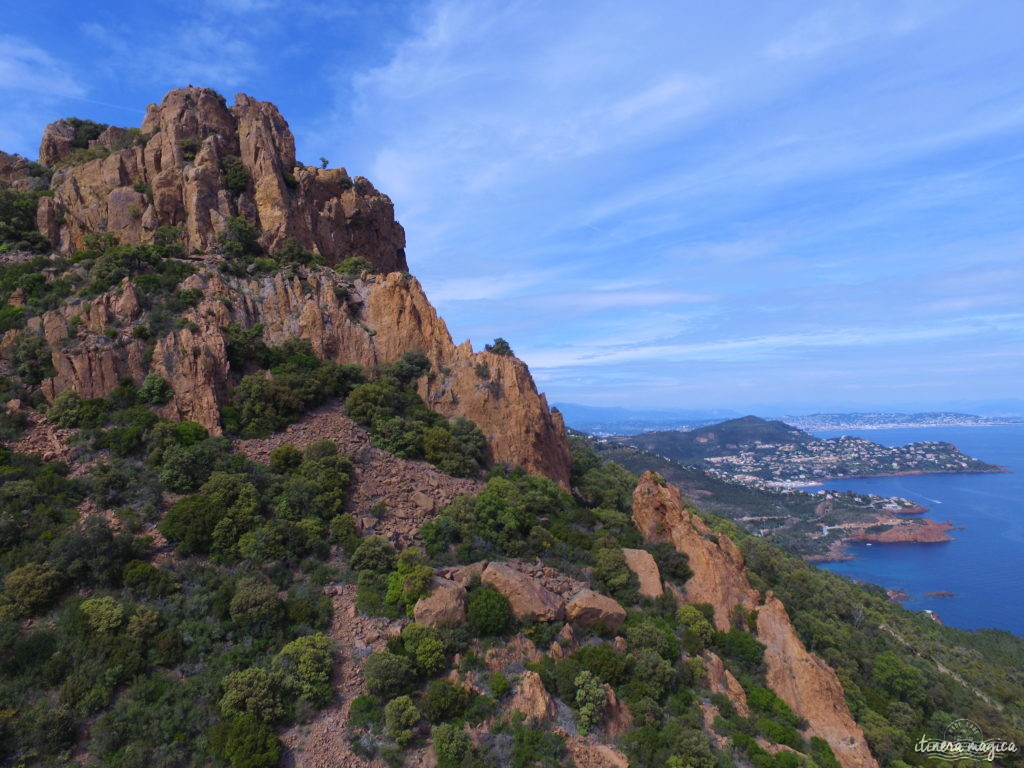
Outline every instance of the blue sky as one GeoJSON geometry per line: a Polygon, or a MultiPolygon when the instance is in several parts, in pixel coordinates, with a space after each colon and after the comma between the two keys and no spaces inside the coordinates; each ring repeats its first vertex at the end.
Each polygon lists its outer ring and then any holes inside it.
{"type": "Polygon", "coordinates": [[[367,3],[242,0],[91,4],[41,1],[7,6],[0,41],[0,148],[34,157],[43,125],[66,114],[137,126],[147,105],[172,87],[193,83],[273,101],[288,119],[306,163],[324,156],[390,193],[408,234],[410,263],[458,341],[470,337],[478,348],[499,334],[509,340],[552,400],[637,408],[838,409],[945,407],[958,402],[1023,397],[1024,365],[1024,46],[1020,45],[1024,5],[1012,2],[618,2],[592,1],[367,3]]]}

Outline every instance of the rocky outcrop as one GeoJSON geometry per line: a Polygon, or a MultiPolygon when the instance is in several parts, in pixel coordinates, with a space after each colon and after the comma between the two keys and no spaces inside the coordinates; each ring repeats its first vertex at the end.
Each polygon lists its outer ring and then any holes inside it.
{"type": "MultiPolygon", "coordinates": [[[[294,141],[288,125],[275,106],[239,93],[232,108],[211,89],[189,87],[170,91],[160,105],[149,105],[137,143],[98,159],[56,170],[52,181],[53,197],[40,203],[37,216],[39,229],[60,251],[69,252],[82,247],[86,234],[107,231],[126,244],[149,242],[158,226],[182,226],[188,252],[208,253],[218,249],[217,238],[229,217],[243,216],[260,231],[260,243],[271,253],[289,237],[333,263],[350,256],[362,257],[382,271],[406,270],[404,231],[394,219],[392,202],[364,178],[350,179],[346,170],[313,168],[296,163],[294,141]],[[223,165],[228,157],[240,157],[250,182],[244,190],[229,189],[223,165]]],[[[68,158],[76,131],[64,120],[47,126],[40,149],[41,163],[50,164],[68,158]]],[[[93,143],[109,149],[119,137],[109,129],[93,143]]]]}
{"type": "Polygon", "coordinates": [[[641,596],[654,599],[661,597],[664,592],[661,580],[659,567],[651,554],[647,550],[624,548],[622,550],[626,565],[637,577],[639,582],[639,592],[641,596]]]}
{"type": "Polygon", "coordinates": [[[466,617],[465,603],[466,593],[464,588],[452,581],[435,577],[432,583],[432,589],[430,593],[416,602],[413,615],[416,623],[431,627],[455,626],[464,622],[466,617]]]}
{"type": "MultiPolygon", "coordinates": [[[[746,577],[742,553],[728,537],[712,533],[702,520],[687,509],[678,490],[651,472],[645,472],[635,490],[633,520],[647,539],[655,541],[668,541],[687,556],[693,574],[685,584],[685,602],[708,602],[713,606],[716,626],[723,631],[730,629],[732,613],[736,606],[757,610],[757,637],[765,646],[766,681],[771,689],[808,723],[805,735],[821,737],[829,743],[843,768],[878,768],[859,727],[850,714],[842,687],[834,671],[822,660],[807,651],[797,635],[781,602],[769,592],[762,604],[746,577]]],[[[729,687],[728,679],[720,682],[729,687]]],[[[713,671],[709,667],[709,682],[713,671]]]]}
{"type": "Polygon", "coordinates": [[[635,490],[633,500],[633,520],[643,535],[650,541],[668,541],[678,550],[687,555],[693,575],[685,584],[686,601],[692,603],[710,603],[714,609],[715,624],[720,631],[727,631],[731,628],[732,610],[738,604],[750,609],[756,604],[757,595],[750,585],[743,570],[744,560],[741,552],[728,537],[714,534],[701,519],[686,508],[678,488],[666,483],[650,472],[645,472],[635,490]]]}
{"type": "Polygon", "coordinates": [[[609,740],[616,740],[627,733],[634,725],[632,712],[626,703],[619,699],[613,688],[608,683],[604,683],[603,687],[606,699],[602,727],[609,740]]]}
{"type": "Polygon", "coordinates": [[[517,620],[523,620],[531,616],[537,620],[547,622],[560,620],[564,615],[564,605],[562,599],[554,593],[546,589],[530,577],[501,563],[491,563],[482,571],[481,581],[492,586],[508,599],[513,613],[517,620]]]}
{"type": "Polygon", "coordinates": [[[575,733],[570,734],[562,728],[557,728],[553,731],[564,739],[569,757],[574,768],[629,768],[629,760],[622,752],[612,746],[599,743],[575,733]]]}
{"type": "Polygon", "coordinates": [[[553,698],[546,690],[538,673],[531,671],[525,671],[522,676],[508,705],[508,709],[522,713],[529,720],[544,722],[552,720],[557,716],[558,708],[553,698]]]}
{"type": "Polygon", "coordinates": [[[843,688],[834,670],[820,658],[808,652],[796,634],[785,608],[780,600],[770,593],[758,610],[757,637],[766,647],[764,655],[767,685],[799,716],[809,723],[805,733],[809,736],[818,736],[828,742],[843,768],[877,768],[877,763],[871,754],[860,726],[854,721],[846,704],[843,688]]]}
{"type": "Polygon", "coordinates": [[[726,669],[720,657],[711,651],[705,651],[702,657],[704,662],[706,679],[709,689],[714,693],[719,693],[725,695],[741,717],[746,718],[750,716],[750,712],[745,692],[740,684],[733,674],[726,669]]]}
{"type": "Polygon", "coordinates": [[[584,627],[592,627],[599,624],[611,630],[618,629],[624,623],[626,616],[626,611],[616,600],[589,589],[584,589],[569,601],[566,605],[566,615],[569,621],[584,627]]]}
{"type": "MultiPolygon", "coordinates": [[[[70,387],[85,398],[106,395],[126,376],[140,382],[151,369],[169,381],[175,395],[164,411],[168,418],[193,420],[219,433],[219,406],[226,404],[231,373],[223,327],[236,322],[247,328],[262,322],[264,341],[273,345],[295,337],[308,339],[321,358],[373,368],[415,349],[426,353],[435,374],[420,381],[420,393],[431,408],[449,417],[463,416],[476,422],[488,439],[493,460],[549,476],[567,488],[571,459],[564,430],[535,386],[526,366],[515,357],[473,352],[468,342],[456,348],[444,323],[428,301],[417,280],[398,273],[350,281],[328,269],[301,270],[290,278],[282,274],[260,278],[228,277],[208,267],[183,281],[182,288],[201,291],[203,299],[183,316],[189,323],[157,341],[149,364],[146,355],[147,342],[132,333],[145,319],[133,285],[127,279],[118,290],[90,300],[74,299],[58,309],[30,321],[30,329],[42,331],[51,346],[56,375],[42,384],[48,399],[70,387]],[[75,343],[67,344],[75,316],[82,322],[75,343]],[[483,363],[490,377],[483,379],[477,371],[483,363]]],[[[9,332],[0,343],[0,349],[11,347],[18,332],[9,332]]]]}
{"type": "Polygon", "coordinates": [[[922,518],[906,520],[906,519],[880,519],[878,524],[888,524],[892,527],[879,533],[856,532],[846,538],[847,541],[856,541],[886,543],[939,543],[952,541],[953,537],[949,536],[948,531],[954,527],[951,521],[939,522],[922,518]]]}
{"type": "Polygon", "coordinates": [[[0,151],[0,189],[7,187],[20,191],[40,189],[45,189],[48,185],[46,178],[40,176],[38,167],[31,163],[25,158],[16,154],[10,154],[0,151]]]}

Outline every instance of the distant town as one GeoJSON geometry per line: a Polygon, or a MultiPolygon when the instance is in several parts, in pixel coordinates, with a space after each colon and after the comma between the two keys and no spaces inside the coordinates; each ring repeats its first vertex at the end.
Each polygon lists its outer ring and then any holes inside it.
{"type": "Polygon", "coordinates": [[[920,413],[823,413],[798,416],[785,416],[780,420],[804,430],[880,429],[889,428],[969,426],[994,426],[1024,424],[1024,418],[1016,416],[983,416],[953,412],[924,412],[920,413]]]}
{"type": "Polygon", "coordinates": [[[725,455],[707,457],[703,461],[712,468],[723,471],[737,480],[762,480],[786,483],[803,483],[846,477],[930,473],[975,472],[998,472],[1001,468],[965,455],[950,443],[933,441],[912,443],[904,446],[888,447],[858,437],[843,437],[812,441],[803,444],[754,442],[737,446],[738,450],[725,455]]]}

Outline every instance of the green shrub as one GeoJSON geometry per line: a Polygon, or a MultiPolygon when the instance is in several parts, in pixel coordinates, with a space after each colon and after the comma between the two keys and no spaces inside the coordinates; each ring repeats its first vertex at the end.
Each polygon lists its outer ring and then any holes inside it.
{"type": "Polygon", "coordinates": [[[401,695],[389,701],[385,708],[385,722],[388,735],[400,745],[404,745],[411,741],[414,735],[412,729],[418,723],[420,716],[418,711],[409,696],[401,695]]]}
{"type": "Polygon", "coordinates": [[[715,636],[715,630],[709,620],[695,607],[691,605],[684,605],[677,611],[677,620],[684,630],[683,639],[683,645],[687,652],[694,655],[698,655],[710,645],[715,636]]]}
{"type": "Polygon", "coordinates": [[[20,334],[14,345],[10,358],[13,370],[25,385],[37,385],[55,373],[52,363],[50,347],[42,333],[25,331],[20,334]]]}
{"type": "Polygon", "coordinates": [[[383,723],[384,716],[380,701],[374,696],[362,694],[352,700],[349,711],[349,719],[348,723],[350,728],[375,727],[383,723]]]}
{"type": "Polygon", "coordinates": [[[600,681],[616,686],[626,681],[627,658],[610,646],[601,644],[584,646],[570,656],[571,661],[581,669],[589,671],[600,681]]]}
{"type": "Polygon", "coordinates": [[[277,264],[282,266],[291,265],[301,265],[305,266],[322,264],[323,260],[321,256],[303,247],[297,239],[287,237],[273,253],[273,257],[277,264]]]}
{"type": "Polygon", "coordinates": [[[386,596],[388,602],[399,607],[411,615],[413,607],[418,600],[428,594],[434,570],[428,565],[419,548],[411,546],[399,555],[395,571],[389,575],[386,596]]]}
{"type": "Polygon", "coordinates": [[[224,230],[218,236],[218,242],[225,256],[229,259],[245,263],[263,254],[263,250],[259,243],[259,232],[243,217],[228,217],[224,230]]]}
{"type": "Polygon", "coordinates": [[[492,587],[486,585],[475,589],[469,598],[467,608],[467,617],[469,625],[474,635],[478,637],[499,636],[507,632],[510,626],[512,614],[509,602],[506,597],[492,587]]]}
{"type": "Polygon", "coordinates": [[[275,586],[255,578],[242,578],[237,584],[230,602],[229,611],[231,618],[236,624],[245,625],[265,624],[275,622],[280,619],[283,613],[283,605],[275,586]]]}
{"type": "Polygon", "coordinates": [[[445,647],[436,630],[417,624],[410,624],[403,630],[401,638],[405,653],[412,662],[415,668],[421,675],[426,676],[433,675],[446,667],[445,647]]]}
{"type": "Polygon", "coordinates": [[[303,454],[292,445],[282,445],[271,451],[269,458],[269,466],[271,471],[276,474],[289,474],[295,471],[302,464],[303,458],[303,454]]]}
{"type": "Polygon", "coordinates": [[[593,674],[587,671],[582,671],[576,678],[574,682],[576,688],[575,701],[577,708],[577,723],[580,734],[586,735],[596,725],[601,721],[607,701],[605,692],[601,684],[593,674]]]}
{"type": "Polygon", "coordinates": [[[250,178],[247,170],[240,157],[233,155],[225,157],[221,165],[225,178],[225,185],[228,190],[237,194],[244,192],[248,189],[250,182],[250,178]]]}
{"type": "Polygon", "coordinates": [[[48,606],[60,591],[61,585],[61,575],[49,564],[29,563],[9,571],[4,581],[4,591],[21,609],[30,614],[48,606]]]}
{"type": "Polygon", "coordinates": [[[124,618],[124,608],[118,601],[111,597],[105,597],[91,598],[81,602],[80,609],[85,616],[88,624],[94,632],[105,634],[113,632],[122,626],[124,618]]]}
{"type": "Polygon", "coordinates": [[[501,699],[513,689],[511,684],[505,676],[499,672],[494,672],[490,677],[490,690],[495,699],[501,699]]]}
{"type": "Polygon", "coordinates": [[[214,754],[225,763],[228,768],[277,768],[281,757],[281,743],[269,726],[250,715],[241,715],[217,726],[212,733],[211,746],[214,754]]]}
{"type": "Polygon", "coordinates": [[[281,719],[285,713],[285,707],[282,699],[283,681],[281,675],[256,667],[233,672],[224,677],[221,684],[224,692],[219,702],[220,711],[226,716],[249,715],[264,723],[272,723],[281,719]]]}
{"type": "Polygon", "coordinates": [[[679,645],[674,633],[649,618],[626,627],[626,640],[630,650],[652,650],[671,663],[678,659],[680,652],[679,645]]]}
{"type": "Polygon", "coordinates": [[[360,537],[357,531],[355,523],[351,515],[343,513],[332,518],[330,525],[330,531],[331,541],[338,544],[347,557],[351,558],[358,547],[360,542],[360,537]]]}
{"type": "Polygon", "coordinates": [[[396,562],[396,554],[393,546],[384,538],[380,536],[371,536],[364,539],[356,549],[351,558],[350,565],[356,571],[369,571],[379,574],[386,574],[394,569],[396,562]]]}
{"type": "Polygon", "coordinates": [[[340,262],[335,268],[336,271],[351,280],[359,278],[363,272],[369,272],[371,273],[375,271],[370,263],[361,257],[348,257],[340,262]]]}
{"type": "Polygon", "coordinates": [[[372,694],[388,699],[407,693],[413,689],[415,682],[415,676],[411,662],[407,658],[388,652],[378,652],[369,654],[364,664],[363,673],[368,691],[372,694]]]}
{"type": "Polygon", "coordinates": [[[138,397],[141,402],[152,405],[160,405],[169,401],[173,395],[173,391],[170,385],[165,379],[154,373],[149,373],[145,378],[141,386],[138,391],[138,397]]]}
{"type": "Polygon", "coordinates": [[[333,695],[331,683],[332,657],[333,643],[327,636],[318,633],[297,638],[284,646],[275,659],[275,667],[281,670],[291,689],[296,691],[300,697],[316,708],[321,708],[329,703],[333,695]]]}
{"type": "Polygon", "coordinates": [[[465,764],[466,759],[472,754],[472,743],[470,737],[462,727],[456,724],[447,723],[435,727],[432,731],[432,739],[438,762],[438,768],[462,768],[465,764]]]}
{"type": "Polygon", "coordinates": [[[596,589],[612,596],[618,601],[627,605],[635,603],[638,599],[639,582],[637,576],[628,568],[621,547],[598,549],[595,553],[594,578],[596,589]]]}
{"type": "Polygon", "coordinates": [[[714,633],[714,645],[721,655],[735,660],[749,671],[755,671],[761,667],[763,663],[765,646],[754,638],[750,633],[739,630],[731,630],[727,633],[719,632],[714,633]]]}
{"type": "Polygon", "coordinates": [[[469,703],[470,695],[468,690],[446,678],[439,678],[431,681],[427,686],[420,701],[420,709],[427,720],[434,724],[459,718],[464,714],[469,703]]]}
{"type": "Polygon", "coordinates": [[[513,352],[509,344],[505,339],[499,337],[494,340],[493,344],[489,344],[485,345],[485,350],[497,355],[508,356],[513,356],[513,352]]]}

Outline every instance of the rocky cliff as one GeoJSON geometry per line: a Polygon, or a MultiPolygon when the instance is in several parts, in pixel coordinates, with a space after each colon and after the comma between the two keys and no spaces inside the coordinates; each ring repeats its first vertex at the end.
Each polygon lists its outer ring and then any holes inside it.
{"type": "Polygon", "coordinates": [[[96,154],[110,153],[80,164],[65,165],[74,158],[75,128],[68,120],[47,126],[40,148],[40,162],[57,168],[52,180],[53,197],[42,200],[37,213],[39,231],[60,251],[71,252],[82,247],[87,234],[110,231],[125,245],[150,241],[159,226],[183,226],[187,252],[205,253],[217,250],[217,237],[229,217],[243,216],[259,230],[261,243],[270,253],[291,237],[332,264],[350,256],[362,257],[383,272],[406,270],[404,229],[394,219],[392,202],[363,177],[352,180],[344,169],[315,168],[296,163],[294,138],[276,106],[239,93],[232,108],[214,90],[190,87],[169,92],[160,105],[150,105],[139,132],[126,135],[125,129],[109,127],[89,144],[96,154]],[[248,178],[244,185],[230,184],[225,171],[229,158],[239,158],[248,178]]]}
{"type": "Polygon", "coordinates": [[[687,582],[684,600],[688,603],[708,602],[713,606],[716,626],[723,632],[731,628],[733,611],[736,606],[757,610],[757,639],[765,645],[766,680],[769,686],[800,717],[808,723],[805,735],[821,737],[828,742],[843,768],[877,768],[860,727],[854,720],[847,706],[843,690],[834,670],[806,649],[794,630],[783,604],[770,593],[762,600],[747,580],[742,553],[728,537],[713,533],[700,518],[688,510],[678,490],[651,472],[645,472],[633,496],[633,520],[647,539],[654,541],[670,541],[678,551],[687,554],[693,574],[687,582]]]}
{"type": "MultiPolygon", "coordinates": [[[[42,332],[50,345],[55,374],[41,384],[49,400],[68,388],[87,398],[107,395],[123,376],[139,382],[151,371],[168,380],[175,396],[161,411],[166,418],[196,420],[217,434],[232,375],[224,328],[234,322],[246,328],[263,324],[263,340],[272,346],[291,338],[308,338],[319,357],[371,369],[416,349],[427,354],[433,373],[419,382],[420,394],[431,408],[448,417],[466,416],[487,435],[492,459],[548,476],[568,488],[570,456],[560,415],[551,412],[524,363],[513,356],[473,351],[469,341],[457,346],[418,283],[406,270],[403,228],[394,220],[392,202],[364,179],[351,180],[343,169],[319,169],[296,164],[293,137],[277,108],[239,93],[232,108],[213,90],[190,87],[169,92],[160,105],[150,105],[140,131],[126,135],[125,129],[108,127],[88,143],[89,160],[83,162],[74,122],[62,120],[47,126],[39,156],[53,170],[52,197],[41,197],[37,211],[38,227],[59,252],[75,252],[91,233],[113,233],[123,245],[150,242],[159,226],[180,226],[189,261],[199,268],[177,288],[201,293],[201,300],[178,319],[177,329],[152,341],[138,328],[146,323],[144,301],[129,278],[115,289],[91,299],[72,296],[61,307],[30,319],[27,329],[42,332]],[[328,267],[304,268],[240,277],[226,274],[217,238],[230,217],[243,217],[253,225],[267,254],[289,240],[322,256],[328,267]],[[345,279],[328,266],[352,256],[364,259],[373,267],[359,279],[345,279]],[[244,189],[225,172],[230,157],[245,168],[244,189]]],[[[24,186],[37,185],[36,167],[16,155],[0,155],[0,177],[24,186]]],[[[11,350],[21,331],[8,331],[0,341],[0,357],[11,350]]]]}

